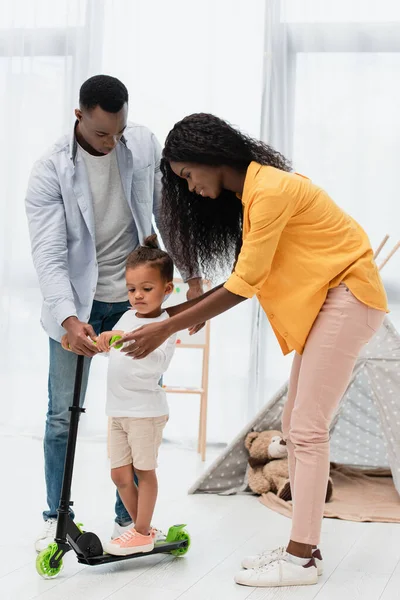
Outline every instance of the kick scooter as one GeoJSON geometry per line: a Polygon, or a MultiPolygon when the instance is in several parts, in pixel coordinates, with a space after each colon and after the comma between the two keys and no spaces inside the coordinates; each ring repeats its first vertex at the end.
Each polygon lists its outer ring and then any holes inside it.
{"type": "MultiPolygon", "coordinates": [[[[188,552],[190,544],[190,536],[185,529],[186,525],[177,525],[170,527],[165,541],[158,541],[151,552],[121,556],[117,556],[104,553],[102,543],[95,533],[83,531],[81,524],[76,524],[71,518],[69,513],[70,507],[74,505],[71,499],[71,488],[79,420],[81,413],[86,412],[79,403],[84,363],[84,356],[77,356],[77,363],[72,406],[69,409],[71,413],[62,488],[58,512],[56,535],[55,540],[44,550],[38,554],[36,561],[36,571],[44,578],[54,578],[59,574],[63,566],[63,556],[71,550],[75,551],[79,563],[92,566],[162,553],[167,553],[177,556],[183,556],[188,552]]],[[[113,337],[112,343],[116,340],[113,337]]]]}

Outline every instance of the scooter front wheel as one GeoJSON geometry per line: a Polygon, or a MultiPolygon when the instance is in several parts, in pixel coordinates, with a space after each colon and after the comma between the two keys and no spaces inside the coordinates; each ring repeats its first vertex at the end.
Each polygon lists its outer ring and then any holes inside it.
{"type": "Polygon", "coordinates": [[[189,534],[186,530],[182,530],[178,532],[177,532],[173,541],[175,542],[178,541],[186,541],[187,545],[183,547],[170,551],[170,555],[171,554],[178,557],[184,556],[189,550],[191,542],[191,539],[189,534]]]}
{"type": "Polygon", "coordinates": [[[51,579],[57,577],[63,568],[63,562],[61,557],[62,551],[58,547],[57,543],[52,543],[44,550],[39,553],[36,559],[36,569],[39,575],[45,579],[51,579]],[[57,566],[53,568],[50,564],[51,560],[54,556],[57,560],[57,556],[58,552],[60,554],[60,558],[57,562],[57,566]]]}

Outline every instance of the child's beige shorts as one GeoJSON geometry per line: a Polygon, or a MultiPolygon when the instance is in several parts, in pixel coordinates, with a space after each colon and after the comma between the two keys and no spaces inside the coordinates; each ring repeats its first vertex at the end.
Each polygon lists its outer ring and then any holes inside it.
{"type": "Polygon", "coordinates": [[[132,464],[137,470],[153,470],[157,468],[157,463],[158,451],[161,444],[163,432],[165,426],[168,420],[168,415],[158,417],[141,418],[123,417],[111,417],[110,442],[110,457],[112,469],[132,464]]]}

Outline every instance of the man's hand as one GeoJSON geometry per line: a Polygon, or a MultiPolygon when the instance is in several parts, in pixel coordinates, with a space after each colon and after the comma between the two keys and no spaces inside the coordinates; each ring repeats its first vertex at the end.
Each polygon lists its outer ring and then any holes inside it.
{"type": "Polygon", "coordinates": [[[94,342],[95,342],[97,337],[91,325],[83,322],[79,321],[77,317],[69,317],[61,324],[67,332],[67,339],[70,350],[77,354],[92,357],[98,353],[98,349],[94,342]]]}
{"type": "Polygon", "coordinates": [[[61,339],[61,345],[64,350],[71,351],[70,348],[68,340],[68,334],[64,334],[61,339]]]}
{"type": "MultiPolygon", "coordinates": [[[[204,294],[202,279],[200,278],[194,278],[190,280],[189,279],[188,284],[189,288],[187,294],[187,300],[192,300],[204,294]]],[[[188,331],[190,335],[193,335],[202,329],[205,325],[205,323],[203,323],[190,327],[188,331]]]]}

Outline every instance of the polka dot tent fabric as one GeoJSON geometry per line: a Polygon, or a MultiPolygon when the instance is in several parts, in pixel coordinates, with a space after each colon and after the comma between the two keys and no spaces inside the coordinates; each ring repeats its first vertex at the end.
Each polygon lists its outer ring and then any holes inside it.
{"type": "MultiPolygon", "coordinates": [[[[382,328],[365,348],[357,361],[352,378],[333,421],[331,429],[331,461],[364,468],[391,467],[395,487],[400,494],[400,335],[387,317],[382,328]]],[[[252,422],[248,424],[202,476],[190,489],[188,493],[212,493],[229,494],[248,491],[246,474],[248,454],[244,446],[244,439],[249,432],[281,428],[281,416],[289,384],[285,384],[255,418],[252,422]]]]}

